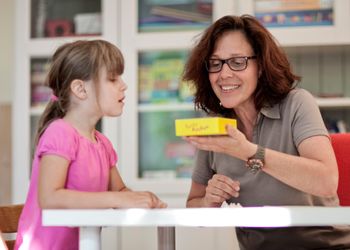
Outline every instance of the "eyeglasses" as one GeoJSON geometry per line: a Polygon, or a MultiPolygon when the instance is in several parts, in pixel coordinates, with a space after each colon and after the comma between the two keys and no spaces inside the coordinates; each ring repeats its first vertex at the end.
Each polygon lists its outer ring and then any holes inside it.
{"type": "Polygon", "coordinates": [[[216,73],[222,70],[223,65],[226,63],[232,71],[241,71],[246,69],[247,68],[248,60],[251,59],[255,59],[258,57],[256,56],[240,56],[238,57],[233,57],[226,59],[209,59],[206,63],[206,67],[208,72],[211,73],[216,73]]]}

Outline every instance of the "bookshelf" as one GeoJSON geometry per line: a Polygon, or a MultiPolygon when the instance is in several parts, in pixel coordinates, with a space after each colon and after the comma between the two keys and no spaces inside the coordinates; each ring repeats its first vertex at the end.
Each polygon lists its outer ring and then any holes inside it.
{"type": "MultiPolygon", "coordinates": [[[[184,151],[192,152],[181,139],[175,137],[174,121],[175,117],[189,117],[200,114],[194,113],[194,108],[189,90],[181,86],[186,86],[179,79],[189,49],[195,38],[211,21],[225,14],[233,13],[233,5],[231,1],[163,1],[164,5],[154,6],[145,6],[145,1],[137,1],[133,0],[121,6],[121,19],[125,21],[121,28],[121,44],[126,60],[126,70],[124,74],[125,81],[129,83],[124,113],[120,120],[120,131],[132,131],[120,134],[120,163],[123,174],[132,188],[139,189],[148,189],[167,199],[171,206],[185,206],[185,197],[189,189],[190,181],[189,177],[191,156],[187,155],[179,155],[184,151]],[[162,14],[183,19],[181,24],[168,22],[160,23],[157,28],[155,23],[152,28],[144,26],[140,19],[158,11],[162,12],[162,14]],[[196,13],[188,23],[188,11],[196,13]],[[135,157],[122,157],[131,155],[135,157]]],[[[150,1],[147,3],[157,3],[160,1],[150,1]]]]}
{"type": "MultiPolygon", "coordinates": [[[[139,164],[143,149],[140,145],[140,139],[144,133],[141,128],[145,117],[154,115],[156,121],[162,121],[161,115],[167,113],[163,118],[170,134],[173,129],[166,121],[170,117],[169,113],[180,111],[192,112],[194,107],[189,103],[179,101],[175,94],[169,91],[167,97],[168,103],[157,102],[156,98],[149,102],[145,101],[140,102],[140,95],[150,96],[139,88],[145,83],[145,78],[140,72],[146,63],[141,59],[161,54],[184,53],[191,47],[201,30],[184,29],[180,32],[172,28],[153,31],[140,31],[137,21],[138,19],[136,11],[143,5],[138,5],[138,1],[130,1],[130,3],[122,6],[122,18],[125,22],[121,29],[121,44],[126,56],[127,65],[125,75],[125,79],[129,86],[124,114],[121,120],[121,131],[132,131],[132,133],[122,133],[120,139],[121,147],[119,152],[123,155],[133,155],[137,157],[122,157],[122,166],[128,166],[122,169],[132,187],[149,189],[161,195],[184,198],[189,188],[189,180],[185,178],[175,178],[176,174],[167,171],[145,177],[142,176],[142,168],[139,164]],[[163,186],[163,178],[167,178],[163,186]]],[[[342,1],[334,0],[329,5],[334,13],[334,23],[330,25],[294,26],[269,28],[280,43],[286,50],[296,72],[304,77],[300,85],[314,94],[322,110],[327,115],[334,110],[343,112],[338,113],[339,119],[349,122],[345,109],[349,107],[348,99],[350,92],[347,86],[350,79],[346,72],[350,72],[349,66],[349,49],[350,33],[346,27],[350,21],[345,10],[350,8],[350,0],[342,1]],[[323,34],[330,34],[331,40],[326,39],[323,34]],[[326,95],[333,96],[333,98],[320,98],[326,95]]],[[[223,15],[235,13],[240,14],[247,13],[254,14],[255,1],[213,1],[213,21],[223,15]]],[[[146,139],[150,141],[159,138],[156,133],[146,139]]],[[[156,65],[156,60],[148,60],[148,65],[156,65]]],[[[175,57],[168,55],[164,57],[170,59],[175,57]]],[[[167,90],[173,88],[168,84],[167,90]]],[[[176,57],[183,59],[183,55],[176,57]]],[[[161,147],[165,148],[164,141],[161,147]]],[[[167,64],[165,60],[161,65],[167,64]]],[[[173,90],[177,91],[178,85],[173,90]]]]}
{"type": "Polygon", "coordinates": [[[297,0],[288,1],[258,0],[239,0],[235,2],[235,13],[239,14],[248,13],[254,15],[258,12],[256,6],[260,2],[269,2],[270,4],[274,2],[283,2],[293,7],[298,11],[297,5],[292,3],[296,3],[300,4],[304,10],[309,8],[305,3],[310,3],[314,7],[310,9],[315,9],[315,5],[321,5],[320,8],[322,8],[322,3],[326,3],[327,8],[332,12],[332,25],[329,21],[326,25],[307,25],[293,26],[291,25],[287,27],[279,26],[281,27],[271,27],[270,29],[272,33],[277,39],[281,45],[285,47],[308,46],[323,46],[332,45],[330,46],[348,44],[349,38],[349,32],[345,32],[349,29],[347,27],[350,22],[349,18],[350,0],[328,0],[324,1],[316,0],[309,0],[305,1],[297,0]]]}
{"type": "Polygon", "coordinates": [[[350,108],[350,97],[345,97],[341,98],[316,98],[318,104],[321,109],[330,109],[335,108],[333,109],[342,108],[350,108]]]}
{"type": "MultiPolygon", "coordinates": [[[[63,43],[80,39],[104,39],[118,45],[124,54],[126,65],[123,77],[128,86],[123,115],[118,118],[105,118],[102,122],[101,129],[112,142],[118,152],[119,158],[118,166],[125,181],[131,188],[139,190],[151,190],[167,201],[170,207],[183,207],[190,187],[189,169],[191,155],[182,152],[194,153],[176,137],[172,122],[174,118],[201,115],[194,112],[194,107],[190,100],[190,90],[183,88],[178,76],[186,58],[186,54],[208,23],[224,15],[250,13],[255,14],[255,0],[200,0],[196,1],[184,0],[163,1],[155,0],[143,1],[131,0],[127,1],[93,0],[16,0],[15,79],[13,105],[13,181],[13,193],[12,202],[19,203],[24,201],[30,179],[31,147],[36,121],[43,111],[43,105],[32,105],[33,81],[35,74],[42,79],[46,63],[56,48],[63,43]],[[54,10],[58,11],[65,22],[57,22],[56,25],[66,29],[64,33],[45,31],[45,18],[58,17],[54,10]],[[161,13],[163,19],[152,19],[159,22],[144,24],[145,19],[150,21],[157,11],[161,13]],[[164,16],[169,15],[169,7],[173,20],[164,24],[164,16]],[[151,87],[146,82],[156,83],[154,77],[158,77],[157,88],[151,87]],[[87,27],[74,27],[79,23],[88,23],[87,27]],[[199,14],[189,20],[188,12],[199,14]],[[91,24],[92,20],[98,20],[96,26],[91,24]],[[196,11],[199,5],[202,11],[196,11]],[[171,3],[166,7],[163,3],[171,3]],[[39,64],[38,69],[33,66],[39,64]]],[[[350,125],[350,31],[347,27],[350,23],[350,0],[334,0],[332,4],[333,24],[305,26],[269,27],[271,32],[286,50],[295,71],[303,77],[301,85],[314,94],[325,118],[332,123],[342,121],[350,125]]],[[[225,242],[219,249],[233,249],[232,240],[227,244],[233,233],[221,231],[217,235],[208,229],[199,236],[201,245],[195,248],[193,238],[200,229],[195,232],[183,230],[181,245],[181,249],[212,249],[217,247],[217,242],[225,242]]],[[[119,235],[122,239],[118,246],[122,249],[145,249],[148,237],[152,237],[148,231],[136,230],[140,235],[140,241],[128,243],[123,240],[129,231],[125,229],[119,235]]],[[[44,98],[42,104],[47,100],[48,92],[42,91],[44,98]]],[[[135,229],[131,229],[129,233],[135,235],[135,229]]],[[[42,80],[35,84],[42,84],[42,80]]]]}
{"type": "MultiPolygon", "coordinates": [[[[13,120],[14,127],[12,136],[13,140],[13,154],[12,203],[19,203],[24,202],[29,184],[34,137],[38,120],[51,94],[50,90],[44,86],[44,82],[48,68],[49,59],[57,47],[61,44],[79,39],[105,39],[118,44],[117,34],[119,30],[117,18],[115,14],[118,9],[118,2],[102,0],[76,0],[72,1],[36,0],[19,0],[15,2],[16,19],[15,72],[21,72],[14,75],[13,120]],[[82,23],[96,22],[96,18],[100,19],[97,26],[80,27],[82,23]],[[51,30],[53,25],[56,30],[56,34],[51,30]]],[[[106,119],[100,126],[102,130],[115,129],[117,122],[106,119]]]]}
{"type": "MultiPolygon", "coordinates": [[[[14,161],[14,201],[23,202],[29,179],[29,169],[31,158],[31,134],[34,130],[35,120],[43,112],[43,105],[33,105],[33,77],[42,78],[46,62],[57,46],[63,43],[79,39],[105,39],[118,45],[122,50],[125,57],[126,66],[123,78],[128,85],[126,103],[123,115],[118,119],[105,118],[102,123],[102,130],[109,137],[116,148],[120,158],[119,166],[125,180],[132,188],[153,191],[158,194],[174,200],[173,206],[183,206],[190,184],[188,162],[183,166],[184,158],[171,160],[180,162],[178,170],[164,167],[165,171],[143,173],[142,163],[148,161],[141,157],[151,144],[146,141],[142,147],[142,140],[155,141],[154,153],[157,149],[157,140],[162,141],[162,150],[158,155],[164,154],[170,157],[165,164],[174,165],[169,159],[174,156],[174,150],[184,151],[185,146],[178,144],[182,139],[173,137],[173,125],[167,120],[176,118],[174,114],[182,117],[200,115],[194,112],[190,90],[182,87],[186,85],[178,80],[189,49],[208,23],[224,15],[230,14],[255,13],[255,1],[251,0],[208,0],[192,1],[188,0],[160,1],[110,1],[106,0],[92,1],[75,0],[70,10],[66,12],[68,0],[60,1],[62,5],[57,7],[58,2],[51,0],[16,0],[16,17],[17,22],[16,47],[16,72],[22,72],[15,75],[14,102],[14,161]],[[47,17],[54,18],[58,15],[49,11],[59,10],[63,16],[57,19],[70,20],[70,33],[49,34],[43,22],[47,17]],[[83,24],[99,18],[98,25],[85,29],[77,28],[79,18],[87,18],[83,24]],[[170,139],[166,141],[154,132],[161,125],[170,132],[162,137],[170,139]],[[152,28],[143,25],[145,20],[153,20],[152,28]],[[160,12],[163,19],[151,19],[152,15],[160,12]],[[163,21],[166,15],[172,15],[172,21],[163,21]],[[40,63],[38,72],[33,65],[40,63]],[[190,11],[193,20],[187,20],[190,11]],[[151,119],[158,119],[153,125],[151,119]],[[23,171],[23,166],[27,166],[27,170],[23,171]]],[[[350,0],[334,0],[330,6],[333,14],[333,25],[273,27],[269,28],[275,37],[286,50],[296,72],[304,77],[300,85],[315,95],[322,111],[327,116],[350,123],[349,107],[350,89],[350,32],[347,26],[350,22],[350,0]],[[327,95],[331,97],[320,98],[327,95]]],[[[39,87],[38,93],[44,95],[44,104],[49,94],[39,87]]],[[[153,168],[146,167],[146,172],[153,168]]],[[[155,164],[154,169],[160,168],[155,164]]]]}

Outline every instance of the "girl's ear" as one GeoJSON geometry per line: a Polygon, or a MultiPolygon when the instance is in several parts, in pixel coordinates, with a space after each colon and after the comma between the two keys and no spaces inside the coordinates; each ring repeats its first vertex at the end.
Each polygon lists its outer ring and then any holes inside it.
{"type": "Polygon", "coordinates": [[[84,99],[88,96],[87,95],[85,87],[85,82],[81,80],[76,79],[72,81],[70,87],[73,94],[75,96],[80,99],[84,99]]]}

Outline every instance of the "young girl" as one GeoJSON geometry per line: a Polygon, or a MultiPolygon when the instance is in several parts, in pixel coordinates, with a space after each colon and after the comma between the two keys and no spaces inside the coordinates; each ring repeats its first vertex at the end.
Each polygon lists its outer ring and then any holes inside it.
{"type": "Polygon", "coordinates": [[[124,68],[124,59],[119,49],[108,42],[100,40],[80,41],[65,44],[58,48],[53,57],[47,80],[49,86],[53,92],[52,98],[40,120],[37,135],[37,145],[33,163],[30,187],[26,202],[20,219],[15,249],[55,249],[59,250],[78,249],[78,229],[67,227],[42,227],[42,209],[59,208],[126,208],[130,207],[149,208],[163,208],[167,206],[151,192],[134,192],[126,187],[116,167],[117,156],[110,141],[102,134],[95,129],[96,123],[104,116],[117,116],[121,115],[124,104],[126,85],[121,78],[124,68]]]}

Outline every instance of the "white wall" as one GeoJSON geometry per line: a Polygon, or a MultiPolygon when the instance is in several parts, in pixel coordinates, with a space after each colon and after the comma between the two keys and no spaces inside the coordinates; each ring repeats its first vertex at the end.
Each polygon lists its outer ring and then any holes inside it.
{"type": "Polygon", "coordinates": [[[0,0],[0,63],[0,103],[10,103],[12,100],[12,88],[14,77],[13,79],[14,61],[14,38],[15,16],[14,11],[15,5],[15,1],[11,0],[0,0]]]}

